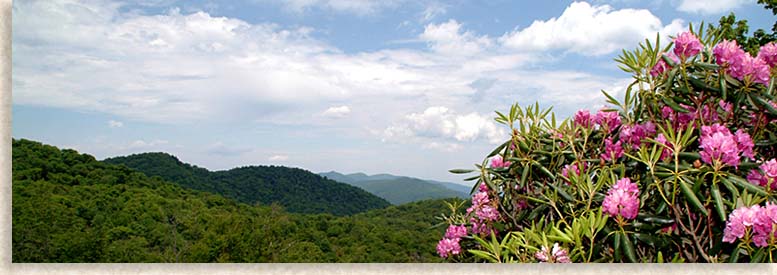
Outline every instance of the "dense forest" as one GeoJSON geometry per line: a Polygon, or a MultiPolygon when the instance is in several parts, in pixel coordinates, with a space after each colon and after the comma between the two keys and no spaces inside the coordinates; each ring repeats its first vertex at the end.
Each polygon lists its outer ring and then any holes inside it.
{"type": "Polygon", "coordinates": [[[460,197],[465,198],[469,197],[469,193],[470,187],[451,183],[447,186],[441,183],[428,181],[415,178],[397,176],[386,174],[380,174],[371,176],[361,173],[350,174],[346,175],[332,171],[318,174],[329,179],[349,184],[360,188],[387,200],[393,204],[400,204],[429,199],[460,197]],[[448,186],[456,186],[457,190],[452,189],[448,186]]]}
{"type": "Polygon", "coordinates": [[[290,212],[299,213],[330,213],[336,215],[348,215],[372,209],[386,208],[389,202],[366,191],[352,186],[331,180],[301,169],[276,166],[250,166],[212,172],[206,169],[181,162],[174,156],[164,153],[143,153],[105,159],[106,163],[121,165],[140,171],[149,176],[158,176],[165,180],[179,184],[183,187],[217,194],[249,204],[259,203],[266,204],[277,203],[290,212]]]}
{"type": "Polygon", "coordinates": [[[314,214],[287,213],[280,204],[247,204],[218,195],[185,188],[157,177],[151,177],[126,167],[98,161],[90,155],[22,139],[13,141],[12,262],[437,262],[441,260],[435,253],[435,245],[445,228],[434,225],[440,222],[433,217],[447,210],[444,200],[430,200],[373,210],[349,216],[336,216],[328,213],[314,214]]]}

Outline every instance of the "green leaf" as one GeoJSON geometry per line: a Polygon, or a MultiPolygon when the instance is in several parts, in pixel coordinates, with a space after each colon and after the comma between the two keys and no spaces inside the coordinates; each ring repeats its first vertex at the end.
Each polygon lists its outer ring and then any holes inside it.
{"type": "Polygon", "coordinates": [[[671,97],[667,96],[663,96],[665,97],[662,97],[662,101],[668,106],[672,109],[678,112],[687,113],[691,112],[690,111],[682,107],[674,101],[671,97]]]}
{"type": "Polygon", "coordinates": [[[458,174],[464,174],[473,172],[476,170],[468,169],[453,169],[448,171],[451,173],[458,174]]]}
{"type": "Polygon", "coordinates": [[[711,190],[711,192],[715,206],[716,211],[721,221],[726,221],[726,209],[722,199],[721,193],[718,187],[717,183],[713,182],[711,190]]]}
{"type": "Polygon", "coordinates": [[[731,174],[728,178],[731,182],[747,190],[758,194],[764,196],[771,197],[771,195],[765,191],[762,187],[754,185],[751,183],[735,175],[731,174]]]}
{"type": "Polygon", "coordinates": [[[704,206],[693,192],[691,188],[687,182],[682,178],[679,178],[679,184],[682,192],[688,201],[694,207],[700,212],[704,215],[707,216],[708,214],[705,207],[704,206]]]}
{"type": "Polygon", "coordinates": [[[638,263],[637,259],[633,244],[629,237],[625,233],[621,232],[622,236],[621,238],[622,246],[624,254],[629,261],[633,263],[638,263]]]}

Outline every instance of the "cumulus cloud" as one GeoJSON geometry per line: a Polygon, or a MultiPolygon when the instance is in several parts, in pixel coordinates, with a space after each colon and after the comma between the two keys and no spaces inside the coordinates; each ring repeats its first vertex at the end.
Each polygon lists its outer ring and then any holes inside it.
{"type": "Polygon", "coordinates": [[[730,12],[734,9],[746,4],[756,2],[753,0],[682,0],[680,4],[677,9],[684,12],[694,13],[709,14],[717,14],[730,12]]]}
{"type": "Polygon", "coordinates": [[[438,24],[429,24],[425,27],[424,32],[420,35],[420,39],[428,42],[433,50],[444,54],[463,55],[470,55],[478,53],[489,47],[492,43],[491,39],[486,36],[478,36],[470,32],[460,30],[463,26],[455,20],[452,19],[444,23],[438,24]]]}
{"type": "Polygon", "coordinates": [[[111,128],[118,128],[123,127],[123,122],[113,120],[109,120],[108,125],[111,128]]]}
{"type": "Polygon", "coordinates": [[[544,21],[540,20],[534,21],[529,27],[508,33],[499,38],[499,41],[509,48],[520,50],[531,50],[535,51],[558,50],[573,52],[584,55],[598,55],[607,54],[626,47],[632,47],[646,37],[652,38],[658,32],[668,35],[675,35],[678,27],[684,25],[683,20],[677,19],[666,26],[662,24],[661,20],[646,9],[625,9],[615,10],[609,5],[594,6],[585,2],[572,2],[561,15],[544,21]]]}
{"type": "Polygon", "coordinates": [[[330,118],[343,118],[349,115],[351,111],[349,107],[344,105],[343,106],[333,107],[331,107],[326,110],[322,113],[322,116],[330,118]]]}
{"type": "Polygon", "coordinates": [[[438,148],[444,147],[459,148],[449,146],[451,143],[441,143],[437,140],[447,141],[466,142],[470,142],[482,139],[494,144],[505,141],[506,135],[504,131],[495,124],[489,117],[478,114],[474,112],[468,114],[462,115],[441,106],[428,107],[423,113],[413,113],[406,115],[402,121],[386,128],[383,132],[383,141],[401,141],[419,138],[430,140],[425,146],[429,148],[438,148]]]}
{"type": "Polygon", "coordinates": [[[273,155],[268,158],[268,161],[275,162],[279,162],[286,161],[290,158],[286,155],[273,155]]]}

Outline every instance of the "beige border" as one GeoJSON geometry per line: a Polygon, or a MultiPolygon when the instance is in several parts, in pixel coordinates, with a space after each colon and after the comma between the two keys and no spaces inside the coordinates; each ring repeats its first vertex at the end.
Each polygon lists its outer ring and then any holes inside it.
{"type": "Polygon", "coordinates": [[[485,264],[11,264],[11,85],[11,0],[0,0],[0,140],[0,185],[2,189],[0,193],[2,201],[0,215],[0,248],[0,260],[0,274],[166,274],[255,274],[259,273],[268,274],[383,274],[390,275],[417,274],[490,274],[535,274],[539,275],[562,274],[600,274],[613,272],[635,274],[703,274],[707,275],[728,274],[777,274],[777,264],[761,264],[755,265],[733,264],[718,265],[698,264],[581,264],[559,265],[524,264],[507,265],[485,264]]]}

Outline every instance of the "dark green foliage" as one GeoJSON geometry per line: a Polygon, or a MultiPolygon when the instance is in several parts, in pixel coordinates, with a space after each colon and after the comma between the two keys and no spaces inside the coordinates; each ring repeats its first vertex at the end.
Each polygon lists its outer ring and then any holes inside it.
{"type": "Polygon", "coordinates": [[[325,178],[301,169],[275,166],[251,166],[222,171],[211,172],[205,169],[182,162],[172,155],[161,153],[144,153],[106,159],[105,163],[120,164],[144,173],[149,176],[158,176],[165,180],[177,183],[184,187],[218,194],[249,204],[261,203],[265,204],[278,203],[290,212],[301,213],[330,213],[336,215],[347,215],[388,206],[388,202],[363,190],[325,178]]]}
{"type": "Polygon", "coordinates": [[[91,156],[26,140],[13,140],[12,262],[440,262],[434,250],[438,238],[444,231],[445,227],[432,227],[438,222],[433,217],[447,208],[441,200],[426,201],[374,210],[351,216],[340,217],[329,214],[295,214],[285,212],[280,205],[252,206],[213,194],[186,189],[157,177],[150,177],[124,167],[97,161],[91,156]]]}

